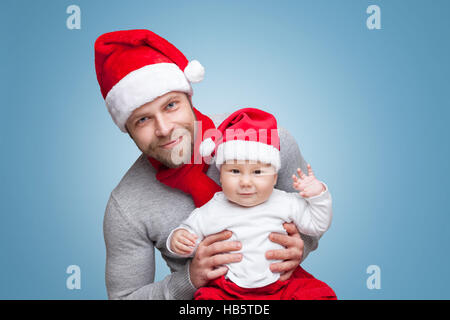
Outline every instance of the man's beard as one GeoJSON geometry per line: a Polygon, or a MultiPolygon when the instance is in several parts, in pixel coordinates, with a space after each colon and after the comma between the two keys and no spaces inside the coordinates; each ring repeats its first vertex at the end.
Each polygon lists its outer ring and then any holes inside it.
{"type": "Polygon", "coordinates": [[[193,147],[193,143],[194,139],[191,135],[191,131],[184,127],[180,127],[173,130],[170,135],[157,140],[150,144],[146,150],[142,150],[146,155],[151,157],[160,162],[167,167],[171,168],[175,168],[180,166],[191,162],[191,159],[193,147]],[[170,142],[179,138],[181,135],[182,139],[178,144],[173,147],[169,149],[165,149],[159,146],[170,142]]]}

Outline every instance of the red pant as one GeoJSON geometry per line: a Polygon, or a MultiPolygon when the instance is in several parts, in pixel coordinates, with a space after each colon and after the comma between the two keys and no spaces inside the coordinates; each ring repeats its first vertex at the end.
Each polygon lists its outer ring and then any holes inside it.
{"type": "Polygon", "coordinates": [[[316,279],[299,266],[294,272],[290,279],[283,281],[278,281],[260,288],[242,288],[227,279],[223,276],[209,282],[208,285],[197,290],[194,296],[194,300],[337,300],[335,293],[328,285],[321,281],[316,279]]]}

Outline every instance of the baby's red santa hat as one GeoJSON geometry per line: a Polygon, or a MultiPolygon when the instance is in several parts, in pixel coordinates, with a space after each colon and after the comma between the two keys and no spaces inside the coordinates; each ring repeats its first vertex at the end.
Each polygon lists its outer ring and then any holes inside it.
{"type": "Polygon", "coordinates": [[[228,160],[240,160],[261,161],[259,162],[270,164],[278,171],[281,167],[280,152],[280,144],[277,126],[277,121],[273,115],[264,111],[254,108],[245,108],[236,111],[223,121],[221,125],[217,128],[218,132],[210,137],[205,137],[200,146],[200,154],[205,157],[215,153],[215,159],[216,165],[220,171],[220,166],[228,160]]]}
{"type": "Polygon", "coordinates": [[[153,101],[158,97],[172,91],[186,92],[191,97],[193,93],[191,83],[200,82],[204,76],[204,69],[198,61],[194,60],[189,62],[183,54],[174,46],[166,40],[149,30],[125,30],[103,34],[95,41],[95,63],[97,79],[108,110],[117,126],[126,133],[125,123],[132,112],[144,104],[153,101]]]}

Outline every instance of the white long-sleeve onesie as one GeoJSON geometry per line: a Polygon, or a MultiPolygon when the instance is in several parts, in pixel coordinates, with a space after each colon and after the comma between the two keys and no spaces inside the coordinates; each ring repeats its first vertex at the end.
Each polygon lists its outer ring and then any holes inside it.
{"type": "Polygon", "coordinates": [[[282,246],[269,240],[270,232],[286,233],[283,227],[283,222],[294,222],[301,233],[313,236],[321,236],[330,227],[332,216],[332,201],[327,186],[326,190],[317,196],[309,198],[303,198],[297,193],[288,193],[275,188],[268,200],[261,204],[253,207],[243,207],[228,200],[222,192],[217,192],[210,201],[203,206],[194,210],[190,215],[179,227],[172,231],[167,240],[167,248],[173,253],[170,249],[170,242],[174,231],[183,228],[198,236],[197,244],[206,236],[225,230],[232,231],[233,235],[230,240],[239,240],[242,244],[240,252],[244,256],[240,262],[227,264],[228,270],[226,277],[242,288],[255,288],[265,286],[278,280],[280,273],[273,273],[270,269],[270,265],[275,260],[266,260],[265,253],[269,250],[283,249],[282,246]]]}

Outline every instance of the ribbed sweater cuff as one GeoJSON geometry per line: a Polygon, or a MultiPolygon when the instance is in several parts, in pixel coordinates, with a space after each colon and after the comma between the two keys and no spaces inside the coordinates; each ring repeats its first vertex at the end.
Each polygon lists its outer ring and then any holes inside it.
{"type": "Polygon", "coordinates": [[[188,260],[182,269],[176,272],[172,273],[171,279],[170,279],[168,287],[172,297],[176,300],[192,300],[195,292],[197,290],[191,282],[190,279],[189,268],[191,260],[188,260]]]}

